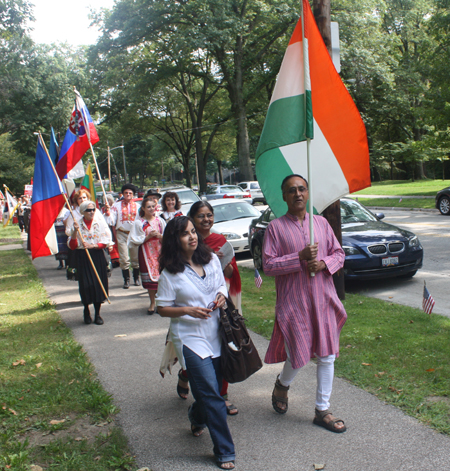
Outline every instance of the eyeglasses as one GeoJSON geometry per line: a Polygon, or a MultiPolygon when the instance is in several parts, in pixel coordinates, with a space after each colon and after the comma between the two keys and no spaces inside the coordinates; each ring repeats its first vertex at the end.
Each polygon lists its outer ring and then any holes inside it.
{"type": "Polygon", "coordinates": [[[210,213],[206,214],[205,216],[205,214],[201,214],[194,216],[199,219],[203,219],[207,218],[208,219],[212,219],[214,218],[214,214],[210,213]]]}
{"type": "Polygon", "coordinates": [[[208,304],[207,309],[215,310],[217,306],[217,303],[216,302],[212,302],[208,304]]]}
{"type": "Polygon", "coordinates": [[[287,193],[292,194],[296,194],[297,192],[304,193],[308,191],[309,190],[305,187],[301,186],[297,187],[290,187],[287,191],[287,193]]]}
{"type": "Polygon", "coordinates": [[[95,208],[90,208],[92,209],[87,209],[83,212],[95,212],[95,208]]]}

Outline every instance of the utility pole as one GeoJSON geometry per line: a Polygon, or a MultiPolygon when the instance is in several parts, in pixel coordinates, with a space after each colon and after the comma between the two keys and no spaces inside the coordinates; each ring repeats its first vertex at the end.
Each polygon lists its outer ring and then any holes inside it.
{"type": "MultiPolygon", "coordinates": [[[[331,13],[330,0],[313,0],[313,11],[315,19],[322,37],[330,55],[330,58],[332,56],[331,33],[331,13]]],[[[341,245],[342,247],[341,215],[340,214],[340,202],[339,200],[333,203],[324,210],[323,215],[327,220],[332,228],[336,237],[341,245]]],[[[333,275],[334,283],[339,299],[344,300],[345,298],[345,289],[343,268],[333,275]]]]}
{"type": "MultiPolygon", "coordinates": [[[[107,147],[108,157],[108,169],[109,187],[109,191],[111,191],[111,173],[110,156],[110,151],[109,142],[107,147]]],[[[106,199],[106,194],[105,196],[105,201],[106,199]]]]}

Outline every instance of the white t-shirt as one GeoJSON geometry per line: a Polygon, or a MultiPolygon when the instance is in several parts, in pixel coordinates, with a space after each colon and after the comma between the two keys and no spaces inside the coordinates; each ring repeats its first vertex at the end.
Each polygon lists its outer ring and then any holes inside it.
{"type": "MultiPolygon", "coordinates": [[[[156,297],[156,306],[167,307],[181,307],[188,306],[205,308],[214,300],[219,292],[227,296],[227,291],[222,269],[218,258],[215,254],[209,264],[203,266],[206,276],[203,280],[188,264],[182,273],[172,274],[165,269],[162,272],[158,282],[158,289],[156,297]]],[[[181,364],[184,369],[186,368],[182,352],[184,344],[203,359],[210,356],[214,358],[219,357],[221,353],[221,340],[219,334],[219,309],[215,309],[209,319],[198,319],[187,315],[171,319],[170,330],[170,336],[181,364]]]]}

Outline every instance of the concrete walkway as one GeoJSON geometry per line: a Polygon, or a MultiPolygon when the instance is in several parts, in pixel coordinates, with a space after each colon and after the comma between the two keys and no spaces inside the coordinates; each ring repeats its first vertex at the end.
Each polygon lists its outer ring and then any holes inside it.
{"type": "MultiPolygon", "coordinates": [[[[312,424],[315,392],[315,366],[311,363],[302,369],[289,393],[289,412],[282,417],[273,411],[271,404],[271,395],[274,381],[281,365],[266,365],[246,382],[229,386],[230,399],[239,407],[239,415],[228,418],[237,453],[237,469],[251,471],[311,471],[315,465],[325,465],[325,471],[386,471],[397,470],[432,471],[449,469],[450,437],[438,434],[395,408],[384,404],[375,397],[340,379],[335,380],[332,401],[332,410],[346,421],[348,429],[345,434],[334,434],[312,424]]],[[[77,341],[83,346],[94,365],[103,385],[113,396],[115,402],[121,409],[117,419],[128,438],[140,467],[147,467],[153,471],[207,470],[216,469],[212,453],[212,443],[208,433],[197,439],[190,434],[187,409],[192,400],[183,401],[176,395],[177,371],[162,380],[158,371],[169,321],[157,315],[147,316],[148,295],[142,288],[133,286],[128,290],[123,290],[120,270],[116,268],[110,281],[110,293],[111,305],[103,305],[101,313],[106,323],[102,326],[83,324],[77,284],[66,280],[64,274],[56,269],[58,262],[52,257],[37,259],[33,262],[51,299],[55,302],[64,321],[72,330],[77,341]]],[[[267,349],[268,341],[254,333],[253,338],[262,357],[267,349]]]]}

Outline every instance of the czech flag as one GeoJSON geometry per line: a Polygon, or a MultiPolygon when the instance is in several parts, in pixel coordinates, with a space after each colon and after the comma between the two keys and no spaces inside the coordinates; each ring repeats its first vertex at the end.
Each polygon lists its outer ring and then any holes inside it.
{"type": "Polygon", "coordinates": [[[286,176],[293,174],[308,175],[307,156],[307,140],[310,139],[310,155],[312,180],[309,190],[314,197],[313,202],[315,210],[319,213],[342,196],[370,186],[369,153],[365,126],[353,101],[335,68],[314,19],[308,0],[303,0],[302,18],[298,21],[286,51],[277,79],[256,153],[256,174],[267,202],[277,217],[284,215],[288,208],[282,198],[281,183],[286,176]]]}
{"type": "Polygon", "coordinates": [[[58,248],[56,238],[56,233],[53,225],[59,213],[65,204],[65,200],[60,183],[53,170],[52,165],[39,139],[38,141],[33,182],[33,189],[32,204],[30,216],[30,246],[33,259],[58,253],[58,248]]]}
{"type": "Polygon", "coordinates": [[[100,141],[93,122],[88,110],[80,94],[76,92],[75,104],[67,131],[59,153],[59,159],[56,165],[56,170],[60,179],[63,179],[75,166],[90,147],[90,142],[92,145],[100,141]]]}

